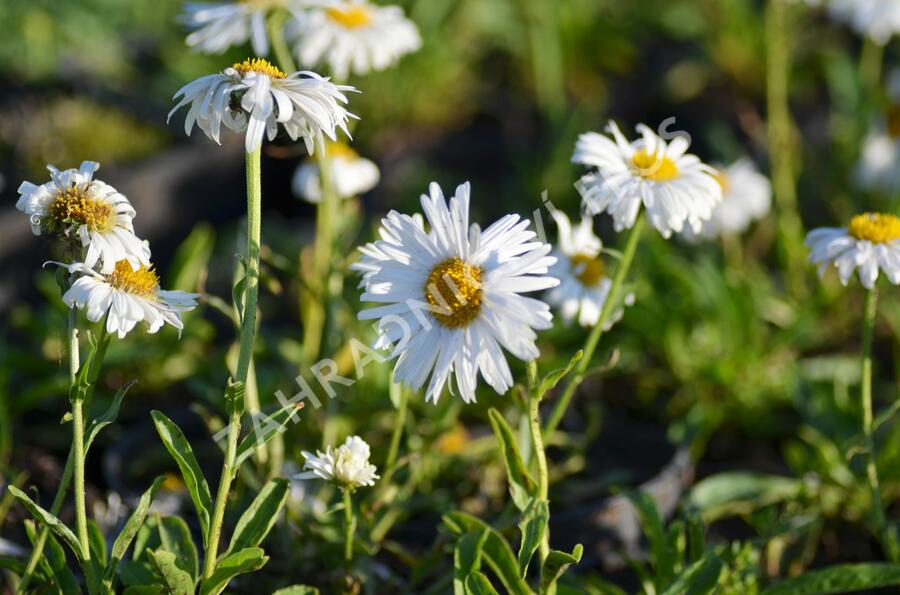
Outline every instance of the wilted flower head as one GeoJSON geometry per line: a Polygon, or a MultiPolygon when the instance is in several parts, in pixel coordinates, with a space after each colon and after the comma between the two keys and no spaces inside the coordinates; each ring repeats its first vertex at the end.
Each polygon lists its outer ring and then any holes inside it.
{"type": "Polygon", "coordinates": [[[886,275],[892,284],[900,284],[900,217],[891,214],[866,213],[853,217],[846,228],[821,228],[813,230],[808,234],[805,242],[810,250],[810,262],[819,265],[820,276],[830,264],[836,267],[842,284],[847,285],[852,274],[858,267],[860,283],[868,289],[873,289],[880,269],[886,275]]]}
{"type": "Polygon", "coordinates": [[[152,267],[141,267],[135,270],[125,261],[118,261],[110,274],[101,274],[83,262],[64,265],[69,272],[77,277],[62,298],[67,306],[85,309],[88,320],[98,322],[106,316],[106,330],[122,338],[140,322],[145,322],[148,333],[156,333],[166,322],[180,331],[184,328],[179,314],[196,308],[198,294],[160,289],[158,276],[152,267]]]}
{"type": "Polygon", "coordinates": [[[352,70],[353,74],[362,75],[372,71],[381,71],[395,64],[402,56],[415,51],[421,47],[422,41],[415,23],[405,17],[402,8],[395,6],[378,6],[366,0],[312,0],[307,10],[295,12],[296,19],[288,28],[288,35],[294,41],[298,58],[302,66],[311,67],[326,65],[338,80],[345,80],[352,70]]]}
{"type": "Polygon", "coordinates": [[[304,468],[310,471],[294,475],[298,479],[319,478],[334,482],[344,489],[354,489],[361,486],[372,486],[379,477],[376,473],[376,467],[369,463],[370,447],[361,437],[353,435],[347,438],[342,446],[335,448],[328,446],[325,452],[317,451],[316,456],[306,450],[301,453],[305,460],[304,468]]]}
{"type": "Polygon", "coordinates": [[[237,2],[217,3],[189,2],[184,5],[185,12],[179,19],[192,31],[185,40],[187,44],[203,53],[212,54],[221,54],[231,47],[243,45],[249,39],[256,54],[263,56],[268,55],[269,45],[266,28],[266,18],[272,10],[296,5],[296,2],[287,0],[246,0],[237,2]]]}
{"type": "Polygon", "coordinates": [[[221,124],[236,132],[246,131],[246,152],[253,152],[260,148],[264,134],[270,140],[275,139],[279,124],[293,141],[302,138],[310,155],[318,147],[323,147],[325,137],[336,141],[338,128],[348,135],[347,120],[355,117],[343,107],[348,101],[343,92],[356,91],[353,87],[334,84],[313,72],[304,71],[286,74],[266,60],[255,57],[235,64],[219,73],[202,77],[181,88],[174,96],[182,98],[169,113],[169,118],[183,106],[189,105],[185,120],[185,131],[189,136],[195,124],[212,140],[219,143],[221,124]]]}
{"type": "MultiPolygon", "coordinates": [[[[380,172],[376,164],[370,160],[362,157],[352,147],[340,142],[327,142],[325,151],[329,156],[330,179],[339,197],[348,198],[362,194],[374,188],[380,180],[380,172]]],[[[308,160],[297,168],[292,181],[292,189],[295,195],[311,203],[321,202],[321,179],[319,173],[319,164],[312,160],[308,160]]]]}
{"type": "Polygon", "coordinates": [[[99,168],[99,163],[84,160],[79,169],[60,170],[49,164],[51,181],[39,186],[27,181],[22,183],[18,190],[20,196],[15,207],[29,216],[33,234],[38,235],[45,231],[75,238],[87,249],[84,260],[87,267],[93,267],[100,261],[103,274],[111,273],[118,262],[124,260],[129,262],[134,269],[150,264],[150,251],[147,244],[135,236],[132,221],[136,213],[127,198],[111,186],[99,180],[93,179],[93,175],[99,168]]]}
{"type": "Polygon", "coordinates": [[[686,135],[679,134],[667,142],[645,125],[638,125],[637,130],[643,138],[629,143],[614,122],[608,124],[609,136],[591,132],[582,134],[577,142],[572,161],[596,168],[595,172],[583,177],[578,184],[586,206],[593,215],[606,211],[613,217],[615,229],[619,231],[633,227],[642,206],[646,209],[649,221],[665,238],[682,231],[686,224],[699,234],[703,222],[711,217],[713,209],[722,200],[722,190],[714,176],[716,170],[701,162],[696,156],[686,153],[690,143],[686,135]]]}

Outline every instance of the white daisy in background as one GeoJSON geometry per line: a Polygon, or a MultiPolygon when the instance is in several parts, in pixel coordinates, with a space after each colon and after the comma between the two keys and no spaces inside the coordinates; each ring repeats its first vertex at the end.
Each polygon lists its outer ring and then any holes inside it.
{"type": "Polygon", "coordinates": [[[381,335],[375,347],[387,348],[394,345],[394,354],[399,356],[393,372],[395,380],[418,390],[430,376],[425,399],[437,401],[446,383],[467,402],[474,401],[478,374],[501,395],[514,383],[503,349],[525,362],[538,358],[535,330],[550,329],[552,317],[546,303],[519,294],[553,288],[559,280],[546,275],[556,259],[548,254],[552,248],[539,240],[518,215],[507,215],[483,231],[476,224],[469,225],[470,184],[460,185],[448,205],[439,186],[432,182],[429,195],[422,195],[421,204],[431,231],[427,233],[415,218],[392,211],[382,221],[381,239],[368,246],[362,265],[355,268],[364,272],[365,291],[360,300],[384,304],[359,313],[360,320],[379,319],[378,326],[381,335]]]}
{"type": "Polygon", "coordinates": [[[334,482],[343,488],[352,490],[362,486],[372,486],[379,477],[376,473],[376,467],[369,462],[370,452],[370,447],[360,436],[349,436],[343,444],[336,448],[328,446],[325,452],[317,451],[316,455],[306,451],[301,452],[305,460],[304,468],[310,471],[293,475],[295,479],[319,478],[334,482]]]}
{"type": "MultiPolygon", "coordinates": [[[[716,178],[722,188],[723,199],[714,210],[711,218],[704,223],[699,235],[708,238],[739,234],[747,230],[751,223],[767,215],[771,209],[772,189],[770,180],[758,171],[752,161],[743,157],[728,167],[718,168],[716,178]]],[[[685,233],[689,238],[693,235],[691,228],[686,228],[685,233]]]]}
{"type": "Polygon", "coordinates": [[[405,17],[402,8],[395,6],[378,6],[366,0],[313,0],[307,10],[294,12],[296,19],[289,25],[289,36],[295,45],[295,51],[301,64],[308,67],[315,67],[325,63],[337,80],[346,80],[350,73],[363,75],[371,71],[381,71],[397,63],[402,56],[417,51],[423,43],[415,23],[405,17]]]}
{"type": "Polygon", "coordinates": [[[868,37],[880,45],[886,45],[892,36],[900,31],[900,0],[827,0],[829,13],[834,19],[847,24],[859,35],[868,37]]]}
{"type": "MultiPolygon", "coordinates": [[[[330,158],[331,179],[339,196],[344,199],[360,195],[374,188],[380,180],[380,171],[375,163],[362,157],[347,144],[339,142],[328,142],[325,149],[330,158]]],[[[292,189],[295,195],[311,203],[321,202],[321,183],[318,163],[311,159],[298,166],[292,181],[292,189]]]]}
{"type": "Polygon", "coordinates": [[[250,40],[254,53],[263,56],[268,55],[269,45],[266,28],[266,18],[271,10],[286,6],[288,0],[248,0],[228,3],[213,3],[187,2],[184,7],[184,14],[178,19],[193,31],[186,38],[187,45],[207,54],[221,54],[231,47],[242,45],[250,40]]]}
{"type": "Polygon", "coordinates": [[[872,119],[862,147],[861,155],[854,172],[855,181],[861,188],[886,192],[892,194],[900,191],[900,69],[895,68],[889,74],[886,88],[889,104],[886,110],[872,119]]]}
{"type": "Polygon", "coordinates": [[[142,266],[135,271],[126,261],[118,261],[110,274],[100,274],[85,263],[75,263],[65,266],[71,274],[79,275],[63,296],[64,303],[69,307],[77,307],[85,310],[88,320],[97,322],[106,317],[106,330],[111,333],[116,332],[121,339],[140,322],[145,322],[148,333],[156,333],[166,322],[180,331],[184,327],[179,313],[192,310],[196,307],[199,294],[176,291],[160,290],[158,277],[152,267],[142,266]]]}
{"type": "Polygon", "coordinates": [[[687,224],[696,234],[700,232],[703,222],[711,218],[714,207],[722,200],[722,189],[715,177],[715,170],[687,152],[689,141],[684,134],[677,136],[667,143],[643,123],[636,127],[642,138],[629,144],[614,122],[609,122],[608,131],[612,137],[592,132],[582,134],[577,141],[573,162],[595,167],[596,171],[581,178],[577,186],[589,211],[594,214],[606,211],[613,217],[615,229],[621,231],[634,225],[642,204],[647,212],[649,221],[665,238],[682,231],[687,224]]]}
{"type": "Polygon", "coordinates": [[[99,167],[97,162],[83,161],[79,169],[59,170],[52,165],[48,166],[52,180],[39,186],[27,181],[22,183],[18,190],[19,198],[15,207],[29,216],[33,233],[40,236],[43,231],[77,238],[83,247],[87,248],[84,261],[87,266],[94,267],[98,262],[102,263],[101,271],[105,274],[111,273],[118,261],[126,260],[136,269],[150,264],[150,251],[148,245],[135,235],[132,221],[135,216],[135,211],[127,198],[111,186],[92,177],[99,167]]]}
{"type": "Polygon", "coordinates": [[[853,217],[846,228],[819,228],[808,233],[805,242],[810,250],[810,262],[819,265],[819,274],[822,275],[828,266],[833,264],[837,269],[842,284],[847,285],[852,274],[858,267],[860,283],[868,289],[873,288],[880,269],[886,275],[892,284],[900,284],[900,217],[888,214],[866,213],[853,217]]]}
{"type": "MultiPolygon", "coordinates": [[[[551,208],[551,214],[557,224],[558,232],[558,243],[553,255],[558,259],[549,272],[560,280],[559,285],[548,292],[546,301],[559,308],[563,319],[567,322],[577,319],[579,325],[587,327],[597,324],[604,304],[609,295],[612,285],[611,281],[606,275],[605,263],[601,256],[602,242],[593,232],[593,220],[585,216],[578,225],[573,227],[565,213],[551,208]]],[[[623,311],[621,307],[604,325],[604,330],[608,330],[621,318],[623,311]]],[[[631,302],[634,297],[626,298],[626,302],[631,302]]]]}
{"type": "Polygon", "coordinates": [[[292,140],[303,139],[308,152],[312,154],[315,148],[324,146],[325,137],[336,141],[338,128],[348,135],[347,120],[355,117],[343,107],[348,101],[343,92],[356,91],[353,87],[334,84],[313,72],[301,71],[288,75],[264,59],[256,58],[237,63],[219,73],[202,77],[181,88],[174,96],[182,98],[169,113],[169,118],[183,106],[190,105],[185,120],[185,131],[189,136],[195,124],[211,139],[219,144],[221,124],[236,132],[246,131],[246,152],[252,152],[260,148],[264,134],[271,141],[276,135],[280,124],[292,140]]]}

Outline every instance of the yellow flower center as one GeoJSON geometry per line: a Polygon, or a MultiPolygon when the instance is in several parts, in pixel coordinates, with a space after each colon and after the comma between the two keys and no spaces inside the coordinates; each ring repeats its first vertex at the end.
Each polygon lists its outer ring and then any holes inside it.
{"type": "Polygon", "coordinates": [[[354,5],[356,6],[338,7],[328,7],[325,12],[330,19],[340,25],[349,29],[353,29],[366,26],[371,22],[371,15],[369,9],[364,6],[354,5]]]}
{"type": "Polygon", "coordinates": [[[249,58],[241,62],[233,64],[231,67],[243,76],[250,72],[254,72],[268,76],[274,79],[282,79],[286,77],[285,73],[267,60],[260,58],[249,58]]]}
{"type": "Polygon", "coordinates": [[[665,156],[658,156],[656,152],[650,154],[646,150],[642,150],[635,153],[632,158],[632,164],[637,173],[645,179],[657,182],[665,182],[677,178],[680,174],[677,166],[673,160],[665,156]]]}
{"type": "Polygon", "coordinates": [[[355,150],[345,143],[339,142],[329,142],[326,146],[326,151],[327,155],[333,158],[342,158],[349,161],[357,159],[359,155],[355,150]]]}
{"type": "Polygon", "coordinates": [[[867,240],[874,243],[885,243],[900,239],[900,217],[888,214],[869,213],[865,213],[852,218],[848,227],[848,231],[850,235],[860,240],[867,240]]]}
{"type": "Polygon", "coordinates": [[[127,260],[121,260],[116,263],[114,271],[107,276],[107,280],[113,287],[131,294],[147,298],[155,298],[159,283],[159,279],[155,271],[151,268],[141,267],[135,271],[127,260]]]}
{"type": "Polygon", "coordinates": [[[113,228],[115,221],[113,207],[109,203],[94,199],[88,194],[74,187],[70,187],[63,191],[60,191],[49,207],[50,218],[56,223],[63,227],[70,224],[85,225],[92,231],[106,232],[113,228]]]}
{"type": "Polygon", "coordinates": [[[427,302],[436,309],[431,312],[441,324],[449,328],[460,328],[470,324],[481,311],[483,268],[465,263],[457,257],[452,257],[441,262],[434,267],[427,278],[424,289],[427,302]]]}
{"type": "Polygon", "coordinates": [[[581,284],[587,287],[593,287],[597,285],[603,277],[605,269],[604,262],[599,258],[591,256],[587,254],[577,254],[569,258],[573,270],[577,278],[581,284]]]}

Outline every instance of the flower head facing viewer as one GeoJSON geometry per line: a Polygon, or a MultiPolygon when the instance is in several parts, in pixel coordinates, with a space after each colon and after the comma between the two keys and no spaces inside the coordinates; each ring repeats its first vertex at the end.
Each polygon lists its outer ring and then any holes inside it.
{"type": "MultiPolygon", "coordinates": [[[[601,254],[603,246],[600,238],[594,234],[592,217],[583,217],[578,225],[573,226],[566,215],[557,209],[551,209],[551,214],[557,224],[558,232],[558,242],[553,254],[557,259],[549,273],[560,280],[559,285],[548,292],[546,301],[559,309],[563,319],[567,322],[577,319],[579,325],[587,327],[597,324],[604,305],[609,296],[612,284],[606,273],[606,265],[601,254]]],[[[608,330],[624,312],[620,309],[604,325],[604,330],[608,330]]]]}
{"type": "Polygon", "coordinates": [[[240,46],[250,40],[253,50],[257,55],[266,56],[269,50],[269,42],[266,29],[266,19],[273,9],[289,8],[296,3],[291,0],[246,0],[233,2],[217,3],[189,2],[185,4],[184,11],[179,20],[192,30],[186,39],[186,43],[200,52],[208,54],[220,54],[234,46],[240,46]]]}
{"type": "Polygon", "coordinates": [[[69,272],[77,277],[62,298],[67,306],[86,310],[87,319],[96,323],[106,317],[106,330],[123,338],[140,322],[145,322],[148,333],[155,333],[167,323],[180,331],[184,328],[179,314],[196,308],[198,294],[179,291],[168,291],[160,289],[158,277],[152,266],[133,269],[129,263],[123,260],[115,264],[113,271],[108,274],[101,274],[83,262],[65,265],[69,272]]]}
{"type": "Polygon", "coordinates": [[[714,207],[722,200],[722,189],[715,177],[715,169],[701,162],[695,155],[686,153],[689,143],[685,135],[678,135],[668,143],[644,124],[636,126],[642,138],[629,143],[614,122],[609,122],[607,135],[590,132],[579,136],[572,160],[597,169],[580,180],[579,187],[586,205],[594,214],[606,211],[613,217],[615,229],[620,232],[633,226],[643,205],[649,221],[666,239],[688,226],[696,233],[700,232],[703,222],[711,218],[714,207]]]}
{"type": "Polygon", "coordinates": [[[376,466],[369,462],[370,452],[370,447],[361,437],[353,435],[347,438],[343,444],[336,448],[328,445],[325,452],[317,451],[316,456],[306,450],[301,452],[305,460],[304,469],[308,471],[294,475],[296,479],[318,478],[333,482],[343,489],[353,490],[362,486],[372,486],[378,478],[376,466]]]}
{"type": "Polygon", "coordinates": [[[169,114],[169,118],[182,107],[189,106],[185,119],[185,131],[189,136],[195,124],[212,140],[219,143],[222,124],[236,132],[246,131],[245,147],[248,153],[258,150],[261,146],[264,135],[270,140],[274,139],[280,125],[292,140],[303,139],[308,152],[312,154],[315,148],[324,146],[324,138],[336,140],[338,128],[348,135],[347,122],[349,118],[356,118],[343,107],[349,102],[343,92],[356,91],[353,87],[333,84],[329,80],[314,73],[305,71],[286,74],[266,60],[257,58],[237,63],[219,73],[204,76],[182,87],[175,95],[175,99],[181,98],[169,114]]]}
{"type": "Polygon", "coordinates": [[[810,249],[810,262],[819,266],[820,276],[830,264],[836,267],[842,284],[847,285],[853,273],[857,268],[860,281],[865,288],[873,289],[880,270],[884,273],[892,284],[900,284],[900,217],[889,214],[866,213],[853,217],[847,227],[839,228],[818,228],[808,233],[805,243],[810,249]]]}
{"type": "Polygon", "coordinates": [[[535,331],[550,328],[552,317],[546,303],[520,294],[552,288],[559,282],[547,274],[556,259],[548,254],[552,247],[536,239],[536,233],[528,229],[529,221],[509,214],[482,231],[478,225],[469,223],[470,184],[460,185],[448,204],[438,184],[431,183],[429,195],[422,195],[421,203],[430,231],[426,232],[422,223],[413,217],[392,211],[382,220],[381,239],[369,245],[356,269],[364,273],[365,291],[360,299],[382,305],[360,312],[360,320],[377,319],[381,336],[375,346],[386,348],[393,345],[398,358],[393,377],[418,391],[430,376],[425,399],[437,401],[446,384],[466,402],[474,401],[478,374],[501,395],[514,383],[503,349],[528,362],[538,357],[535,331]]]}
{"type": "Polygon", "coordinates": [[[84,161],[78,169],[59,170],[52,165],[48,166],[51,177],[50,181],[39,186],[27,181],[22,183],[18,190],[19,198],[15,207],[29,216],[33,233],[38,236],[45,232],[76,239],[86,251],[84,261],[89,268],[100,263],[103,274],[111,273],[118,262],[124,260],[129,262],[134,269],[150,264],[150,251],[147,245],[135,235],[132,221],[135,216],[135,211],[127,198],[111,186],[92,177],[99,167],[97,162],[84,161]]]}
{"type": "Polygon", "coordinates": [[[371,71],[381,71],[397,63],[402,56],[417,51],[423,43],[415,23],[405,17],[402,8],[395,6],[378,6],[366,0],[313,0],[307,10],[295,11],[296,19],[289,27],[289,37],[294,41],[296,53],[301,64],[307,67],[327,66],[332,74],[339,80],[346,80],[351,72],[357,75],[363,75],[371,71]]]}

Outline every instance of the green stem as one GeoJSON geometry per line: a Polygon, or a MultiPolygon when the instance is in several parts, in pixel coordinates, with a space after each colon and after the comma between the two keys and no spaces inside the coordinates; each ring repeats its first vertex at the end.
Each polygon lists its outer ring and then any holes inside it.
{"type": "MultiPolygon", "coordinates": [[[[549,479],[548,468],[542,435],[540,411],[540,399],[536,394],[537,382],[537,362],[533,360],[527,363],[529,406],[529,424],[534,458],[536,462],[538,483],[538,500],[549,501],[549,479]]],[[[540,547],[541,562],[545,561],[549,553],[549,526],[544,534],[540,547]]]]}
{"type": "Polygon", "coordinates": [[[880,84],[884,53],[884,46],[873,41],[870,37],[866,36],[863,41],[862,49],[860,54],[859,71],[860,79],[864,87],[865,92],[869,94],[870,98],[874,96],[880,84]]]}
{"type": "Polygon", "coordinates": [[[890,558],[894,557],[891,537],[889,533],[880,492],[880,484],[876,464],[875,446],[873,432],[872,377],[872,350],[873,334],[877,305],[877,290],[873,288],[867,291],[864,314],[862,334],[861,375],[861,398],[862,426],[866,447],[866,472],[872,499],[872,511],[877,532],[885,552],[890,558]]]}
{"type": "Polygon", "coordinates": [[[342,497],[344,512],[344,555],[345,561],[349,564],[352,560],[353,556],[355,528],[356,524],[352,503],[352,497],[350,488],[342,488],[342,497]]]}
{"type": "MultiPolygon", "coordinates": [[[[70,308],[67,317],[67,339],[69,362],[69,382],[70,386],[74,385],[80,363],[80,354],[78,336],[78,311],[74,308],[70,308]]],[[[42,558],[44,548],[49,535],[49,530],[48,526],[42,526],[35,541],[33,550],[16,590],[17,595],[25,593],[38,563],[42,558]]],[[[51,515],[58,516],[63,503],[73,474],[74,441],[69,451],[61,480],[50,509],[51,515]]]]}
{"type": "MultiPolygon", "coordinates": [[[[259,277],[261,233],[261,178],[260,149],[246,155],[247,197],[247,233],[246,280],[238,362],[236,368],[236,380],[246,385],[255,342],[259,277]]],[[[204,578],[209,578],[215,570],[218,547],[221,535],[223,519],[233,477],[237,446],[241,428],[241,408],[234,407],[229,420],[226,451],[207,541],[207,550],[204,562],[204,578]]]]}
{"type": "Polygon", "coordinates": [[[612,315],[616,306],[620,301],[621,294],[626,277],[632,263],[644,224],[644,218],[641,214],[630,231],[621,259],[617,266],[610,291],[604,304],[598,321],[587,338],[583,351],[583,356],[577,365],[574,374],[568,382],[564,391],[552,410],[544,431],[544,436],[549,436],[555,431],[562,419],[577,389],[584,380],[584,375],[590,363],[603,332],[603,328],[612,315]]]}
{"type": "Polygon", "coordinates": [[[396,414],[388,453],[385,464],[385,476],[389,477],[397,460],[399,452],[399,448],[405,426],[409,400],[409,391],[399,383],[395,384],[393,381],[389,390],[398,392],[399,401],[396,414]]]}
{"type": "Polygon", "coordinates": [[[74,493],[77,536],[82,550],[81,555],[85,569],[90,568],[90,545],[87,524],[85,497],[85,489],[84,466],[85,462],[84,451],[84,434],[83,399],[77,398],[72,401],[74,466],[74,493]]]}
{"type": "Polygon", "coordinates": [[[794,168],[794,149],[792,141],[792,126],[789,104],[790,57],[788,42],[790,36],[786,0],[768,0],[765,13],[766,71],[769,153],[775,198],[779,210],[778,223],[778,237],[787,267],[792,291],[799,296],[805,295],[805,250],[803,246],[803,227],[798,212],[794,168]]]}
{"type": "Polygon", "coordinates": [[[277,61],[281,70],[287,73],[295,73],[297,69],[292,56],[290,50],[285,41],[283,33],[283,29],[288,17],[288,12],[279,10],[272,13],[269,17],[267,23],[270,41],[277,61]]]}

